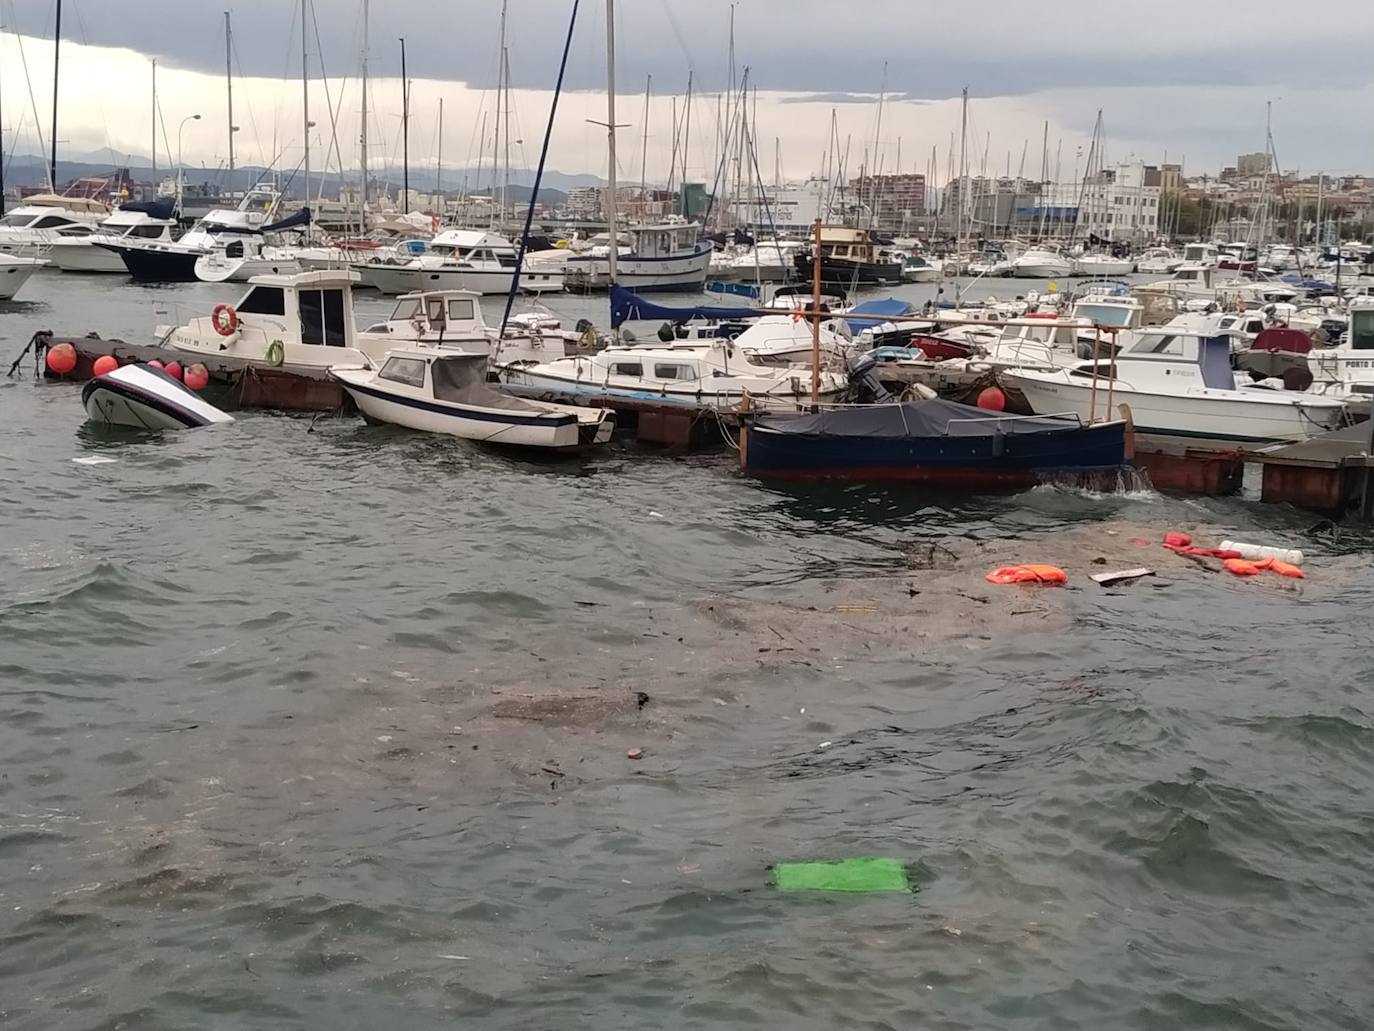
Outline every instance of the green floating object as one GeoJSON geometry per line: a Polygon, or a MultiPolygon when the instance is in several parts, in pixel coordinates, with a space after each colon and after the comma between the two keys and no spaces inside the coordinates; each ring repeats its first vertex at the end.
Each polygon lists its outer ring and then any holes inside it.
{"type": "Polygon", "coordinates": [[[863,893],[908,892],[912,890],[904,862],[893,858],[864,857],[827,861],[779,863],[773,869],[773,883],[779,891],[818,891],[863,893]]]}

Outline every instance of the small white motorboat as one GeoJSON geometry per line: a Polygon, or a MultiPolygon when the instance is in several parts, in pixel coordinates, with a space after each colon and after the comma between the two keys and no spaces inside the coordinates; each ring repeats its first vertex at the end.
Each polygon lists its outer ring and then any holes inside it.
{"type": "Polygon", "coordinates": [[[146,365],[127,365],[91,379],[82,390],[82,403],[91,422],[138,429],[182,429],[235,421],[233,417],[210,404],[168,373],[146,365]]]}
{"type": "Polygon", "coordinates": [[[615,426],[615,413],[610,410],[569,406],[518,398],[493,388],[486,381],[487,354],[457,352],[420,345],[389,352],[380,369],[357,366],[334,366],[328,372],[352,398],[366,420],[504,446],[566,451],[608,442],[615,426]]]}

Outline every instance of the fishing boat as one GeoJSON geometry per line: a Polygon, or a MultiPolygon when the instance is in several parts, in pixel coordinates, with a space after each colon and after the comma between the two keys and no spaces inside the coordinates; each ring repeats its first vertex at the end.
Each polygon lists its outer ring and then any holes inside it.
{"type": "Polygon", "coordinates": [[[173,232],[176,227],[175,202],[170,198],[155,201],[123,204],[99,223],[93,231],[86,225],[72,226],[59,230],[48,251],[48,258],[55,267],[65,272],[127,274],[126,266],[118,254],[97,244],[133,240],[174,241],[173,232]]]}
{"type": "Polygon", "coordinates": [[[19,291],[33,274],[47,262],[41,259],[5,254],[0,254],[0,301],[13,299],[19,291]]]}
{"type": "Polygon", "coordinates": [[[1168,324],[1140,330],[1115,358],[1084,361],[1059,370],[1006,369],[998,378],[1022,394],[1034,413],[1070,412],[1090,423],[1108,411],[1111,404],[1128,403],[1136,429],[1143,433],[1241,443],[1274,443],[1306,439],[1341,425],[1346,409],[1344,402],[1303,393],[1252,388],[1238,389],[1231,361],[1233,332],[1168,324]]]}
{"type": "Polygon", "coordinates": [[[191,428],[234,421],[233,417],[215,407],[160,368],[130,364],[97,376],[87,382],[82,391],[82,401],[89,420],[97,423],[128,428],[154,430],[191,428]]]}
{"type": "Polygon", "coordinates": [[[975,407],[932,398],[904,403],[829,407],[801,414],[759,413],[744,418],[740,444],[741,467],[747,474],[779,480],[824,480],[909,481],[963,488],[1003,488],[1025,486],[1055,474],[1108,472],[1120,469],[1128,461],[1126,424],[1122,421],[1085,425],[1077,416],[1057,417],[995,415],[975,407]]]}
{"type": "Polygon", "coordinates": [[[567,451],[608,442],[615,426],[615,413],[609,410],[553,404],[516,397],[487,385],[486,355],[454,353],[432,348],[411,347],[390,351],[380,368],[336,366],[329,370],[330,377],[341,383],[367,421],[392,424],[419,431],[445,434],[488,444],[559,451],[567,451]]]}
{"type": "MultiPolygon", "coordinates": [[[[890,260],[867,229],[844,226],[822,226],[820,230],[820,278],[823,283],[851,284],[861,286],[902,283],[904,277],[904,265],[902,261],[890,260]]],[[[812,281],[814,273],[813,257],[817,248],[814,243],[795,258],[797,273],[806,282],[812,281]]]]}
{"type": "Polygon", "coordinates": [[[705,282],[713,250],[710,244],[700,239],[700,225],[676,216],[671,216],[661,223],[630,226],[621,230],[631,241],[627,250],[618,250],[613,274],[609,255],[594,252],[570,256],[565,263],[566,288],[573,291],[606,290],[613,284],[638,292],[651,291],[702,291],[705,282]]]}
{"type": "Polygon", "coordinates": [[[164,348],[181,357],[203,362],[212,374],[258,368],[322,377],[329,368],[337,364],[368,365],[383,357],[395,341],[361,341],[354,324],[352,290],[358,279],[357,273],[344,269],[257,276],[236,305],[220,304],[207,316],[195,318],[183,326],[159,329],[164,348]]]}

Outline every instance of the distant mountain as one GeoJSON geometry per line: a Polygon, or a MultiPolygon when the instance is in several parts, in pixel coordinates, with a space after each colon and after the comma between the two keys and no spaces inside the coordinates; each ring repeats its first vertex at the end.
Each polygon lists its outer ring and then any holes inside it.
{"type": "MultiPolygon", "coordinates": [[[[82,160],[58,159],[58,179],[61,184],[73,179],[108,175],[117,169],[126,169],[131,180],[148,182],[164,177],[173,170],[160,165],[155,173],[151,165],[131,156],[129,164],[118,164],[100,160],[100,154],[81,154],[82,160]]],[[[269,173],[258,165],[236,168],[230,183],[225,170],[188,166],[185,171],[187,185],[211,184],[222,190],[236,191],[248,189],[269,173]]],[[[42,188],[47,182],[48,159],[33,155],[15,155],[8,164],[5,175],[6,187],[42,188]]],[[[603,180],[591,175],[546,170],[540,190],[540,202],[557,205],[566,201],[567,191],[580,187],[604,185],[603,180]]],[[[442,189],[447,192],[469,191],[486,193],[492,190],[490,166],[479,169],[443,169],[442,189]]],[[[510,194],[513,201],[528,202],[536,170],[512,169],[510,194]]],[[[393,195],[400,189],[404,172],[399,165],[370,170],[373,182],[385,185],[393,195]]],[[[423,192],[432,192],[436,184],[433,168],[411,168],[411,188],[423,192]]],[[[335,171],[324,178],[325,196],[337,196],[341,183],[356,184],[358,172],[354,168],[343,182],[335,171]]],[[[289,192],[299,192],[302,185],[299,174],[288,171],[282,174],[289,192]]],[[[319,190],[319,174],[317,170],[311,177],[311,194],[319,190]]]]}

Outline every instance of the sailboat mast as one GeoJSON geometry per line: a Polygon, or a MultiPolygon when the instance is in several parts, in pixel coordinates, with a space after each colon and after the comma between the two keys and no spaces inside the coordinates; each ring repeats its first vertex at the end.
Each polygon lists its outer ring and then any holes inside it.
{"type": "Polygon", "coordinates": [[[642,140],[641,171],[640,197],[641,209],[641,217],[644,217],[647,188],[647,149],[650,97],[652,78],[651,74],[646,77],[646,83],[642,140]]]}
{"type": "Polygon", "coordinates": [[[618,244],[617,189],[616,118],[614,0],[606,0],[607,58],[607,122],[608,144],[608,185],[606,211],[610,240],[608,251],[608,268],[610,284],[614,284],[617,277],[618,244]]]}
{"type": "Polygon", "coordinates": [[[494,227],[505,216],[509,184],[509,150],[508,146],[509,122],[505,114],[506,92],[508,88],[507,73],[507,34],[508,0],[503,0],[499,23],[498,76],[492,160],[492,178],[493,192],[496,188],[496,166],[504,144],[504,173],[501,182],[498,207],[491,220],[494,227]]]}
{"type": "Polygon", "coordinates": [[[403,212],[408,211],[410,203],[408,149],[409,91],[409,82],[407,76],[406,53],[405,40],[403,36],[399,39],[400,47],[401,73],[403,98],[402,113],[403,186],[402,202],[401,207],[403,212]]]}
{"type": "Polygon", "coordinates": [[[301,0],[302,62],[303,138],[303,159],[304,195],[307,207],[310,200],[310,131],[308,73],[307,28],[307,0],[301,0]]]}
{"type": "Polygon", "coordinates": [[[444,98],[440,95],[439,102],[439,110],[437,140],[436,173],[436,195],[439,195],[439,201],[442,209],[442,153],[444,118],[444,98]]]}
{"type": "Polygon", "coordinates": [[[965,208],[967,204],[967,156],[966,151],[968,111],[968,90],[966,86],[962,92],[961,132],[959,154],[959,206],[957,214],[956,239],[956,251],[962,254],[964,237],[965,208]]]}
{"type": "Polygon", "coordinates": [[[363,42],[361,60],[362,99],[361,104],[360,165],[362,181],[362,211],[360,219],[363,228],[366,229],[366,213],[369,201],[370,191],[368,168],[368,106],[370,7],[370,0],[363,0],[363,42]]]}
{"type": "Polygon", "coordinates": [[[61,35],[62,1],[56,0],[56,16],[54,36],[54,62],[51,143],[50,188],[55,194],[57,179],[57,157],[59,64],[61,35]]]}
{"type": "Polygon", "coordinates": [[[0,110],[0,218],[5,214],[5,195],[4,172],[5,162],[4,158],[3,135],[3,114],[0,110]]]}
{"type": "Polygon", "coordinates": [[[228,188],[232,193],[233,185],[233,176],[235,164],[234,153],[234,136],[235,130],[233,112],[232,66],[232,39],[231,16],[229,11],[225,11],[226,73],[228,128],[228,177],[227,182],[228,188]]]}
{"type": "Polygon", "coordinates": [[[687,213],[685,188],[688,175],[688,150],[690,143],[691,113],[694,70],[689,69],[685,102],[682,171],[683,199],[681,214],[685,217],[687,213]]]}
{"type": "Polygon", "coordinates": [[[507,215],[508,207],[513,208],[510,204],[511,160],[510,149],[511,139],[510,116],[511,115],[509,49],[503,38],[501,60],[503,71],[503,88],[502,93],[504,108],[501,115],[502,123],[502,141],[503,173],[500,216],[503,220],[507,215]]]}
{"type": "Polygon", "coordinates": [[[156,138],[157,132],[157,93],[156,78],[157,62],[154,58],[151,63],[151,116],[150,120],[151,140],[151,178],[155,183],[157,176],[156,138]]]}

